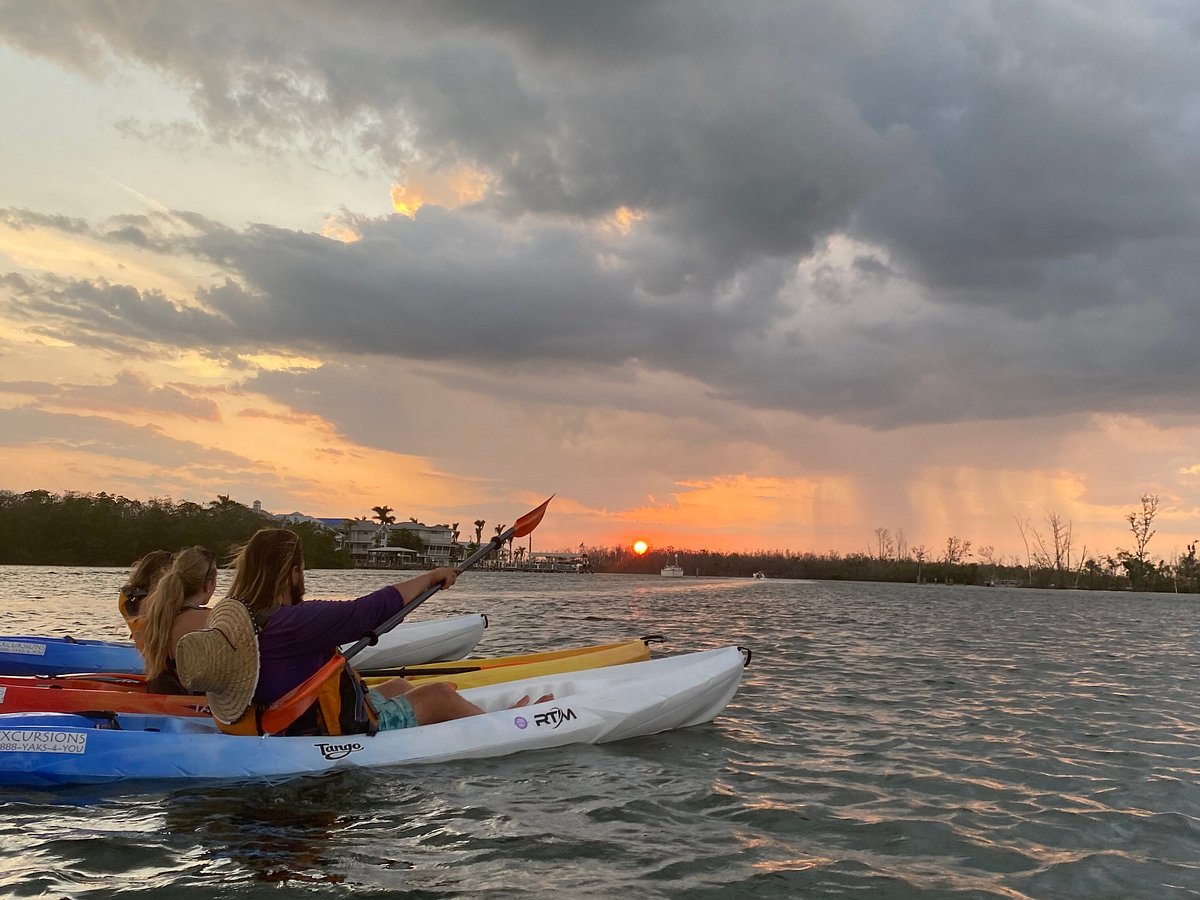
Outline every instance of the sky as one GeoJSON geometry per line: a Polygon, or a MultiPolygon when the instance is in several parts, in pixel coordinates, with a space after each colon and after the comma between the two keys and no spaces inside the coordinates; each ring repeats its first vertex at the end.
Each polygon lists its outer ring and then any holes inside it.
{"type": "Polygon", "coordinates": [[[377,504],[425,522],[507,524],[551,494],[557,495],[533,543],[545,550],[649,542],[653,548],[841,552],[877,551],[879,528],[936,558],[951,536],[1023,559],[1022,524],[1046,534],[1051,514],[1071,523],[1074,554],[1103,555],[1134,546],[1126,518],[1148,493],[1160,498],[1150,555],[1169,559],[1200,536],[1200,92],[1200,6],[1174,0],[848,0],[612,2],[94,2],[0,0],[0,489],[114,493],[205,502],[221,494],[277,512],[366,517],[377,504]]]}

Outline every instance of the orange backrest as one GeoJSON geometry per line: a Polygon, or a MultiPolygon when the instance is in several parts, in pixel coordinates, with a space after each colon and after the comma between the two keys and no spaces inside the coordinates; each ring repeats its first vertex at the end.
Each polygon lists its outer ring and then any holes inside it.
{"type": "Polygon", "coordinates": [[[278,699],[263,711],[261,722],[263,734],[278,734],[283,732],[311,707],[316,700],[321,687],[331,677],[339,674],[345,663],[344,657],[339,653],[334,653],[331,659],[306,680],[278,699]]]}

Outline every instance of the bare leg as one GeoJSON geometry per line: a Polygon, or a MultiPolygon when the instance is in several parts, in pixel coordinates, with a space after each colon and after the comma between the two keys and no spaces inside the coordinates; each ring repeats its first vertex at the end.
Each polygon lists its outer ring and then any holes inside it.
{"type": "Polygon", "coordinates": [[[401,677],[397,677],[375,686],[375,688],[384,698],[389,699],[401,695],[407,695],[414,689],[414,685],[401,677]]]}
{"type": "MultiPolygon", "coordinates": [[[[386,699],[402,695],[409,701],[419,724],[430,724],[480,714],[483,710],[461,696],[452,684],[441,682],[414,685],[402,678],[395,678],[375,687],[386,699]]],[[[530,697],[524,696],[509,708],[519,708],[530,704],[530,697]]],[[[554,699],[553,693],[540,696],[536,702],[541,703],[554,699]]]]}
{"type": "Polygon", "coordinates": [[[415,686],[405,695],[412,708],[417,721],[421,725],[447,721],[480,714],[484,711],[468,701],[449,685],[444,683],[432,683],[415,686]]]}

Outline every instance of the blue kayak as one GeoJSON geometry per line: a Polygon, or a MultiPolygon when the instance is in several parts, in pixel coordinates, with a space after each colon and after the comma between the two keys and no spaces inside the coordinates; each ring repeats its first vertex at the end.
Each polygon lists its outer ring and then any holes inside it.
{"type": "MultiPolygon", "coordinates": [[[[0,675],[62,675],[85,673],[141,674],[144,664],[141,655],[132,643],[35,636],[0,636],[0,675]]],[[[467,614],[453,617],[405,623],[379,636],[377,645],[365,648],[355,659],[355,667],[361,671],[421,664],[438,660],[461,658],[471,652],[481,639],[488,620],[483,614],[467,614]]]]}
{"type": "Polygon", "coordinates": [[[82,672],[103,672],[125,674],[137,674],[143,671],[143,659],[134,644],[81,639],[32,636],[8,636],[0,638],[0,675],[59,675],[82,672]]]}

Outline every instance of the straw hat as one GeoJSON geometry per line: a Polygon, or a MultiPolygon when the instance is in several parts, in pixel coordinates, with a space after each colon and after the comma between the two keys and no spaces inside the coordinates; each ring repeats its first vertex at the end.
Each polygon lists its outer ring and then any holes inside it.
{"type": "Polygon", "coordinates": [[[250,704],[257,686],[259,674],[259,649],[254,625],[248,609],[236,598],[224,598],[210,610],[207,628],[185,634],[178,640],[175,650],[176,669],[182,684],[189,689],[205,691],[209,707],[214,717],[224,724],[231,724],[240,718],[250,704]]]}

